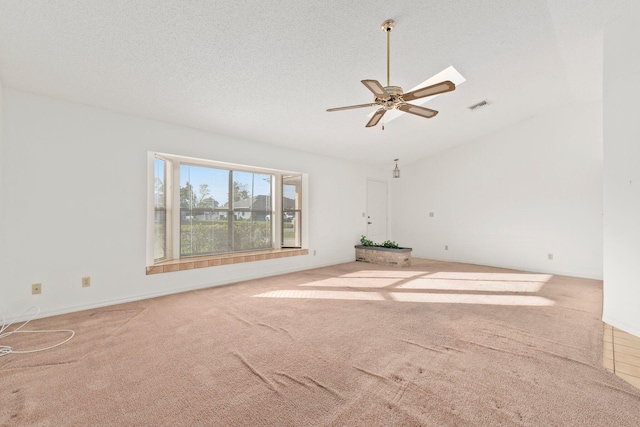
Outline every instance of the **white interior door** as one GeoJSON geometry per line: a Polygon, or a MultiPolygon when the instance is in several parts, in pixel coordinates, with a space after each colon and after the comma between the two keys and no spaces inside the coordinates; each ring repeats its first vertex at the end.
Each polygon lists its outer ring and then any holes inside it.
{"type": "Polygon", "coordinates": [[[377,243],[381,243],[387,240],[387,183],[383,181],[369,180],[367,182],[367,238],[377,243]]]}

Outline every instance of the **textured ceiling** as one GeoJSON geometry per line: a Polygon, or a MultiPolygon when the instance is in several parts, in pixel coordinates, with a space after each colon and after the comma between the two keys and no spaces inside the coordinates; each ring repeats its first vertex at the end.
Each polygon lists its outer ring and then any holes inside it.
{"type": "Polygon", "coordinates": [[[602,27],[625,13],[637,0],[473,0],[427,1],[423,0],[279,1],[93,0],[0,0],[0,80],[3,86],[233,136],[376,165],[387,163],[398,156],[404,164],[487,134],[540,113],[571,102],[601,99],[602,27]],[[431,120],[405,114],[381,128],[364,128],[372,108],[326,113],[327,108],[372,102],[372,96],[359,80],[376,79],[386,85],[386,38],[379,25],[389,17],[397,22],[391,36],[391,82],[408,90],[452,64],[467,80],[455,90],[426,104],[441,113],[431,120]],[[472,112],[468,107],[484,99],[491,105],[472,112]]]}

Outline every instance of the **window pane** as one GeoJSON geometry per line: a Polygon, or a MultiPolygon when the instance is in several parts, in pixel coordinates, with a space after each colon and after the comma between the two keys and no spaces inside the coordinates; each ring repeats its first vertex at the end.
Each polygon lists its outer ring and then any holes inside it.
{"type": "Polygon", "coordinates": [[[252,190],[254,198],[253,210],[266,211],[271,211],[271,201],[272,197],[271,184],[273,177],[272,175],[264,174],[253,174],[253,190],[252,190]]]}
{"type": "Polygon", "coordinates": [[[181,256],[188,256],[211,253],[213,244],[212,225],[209,221],[197,220],[195,215],[189,215],[182,211],[181,214],[185,214],[181,219],[181,256]]]}
{"type": "Polygon", "coordinates": [[[301,196],[302,186],[302,176],[289,176],[287,177],[283,177],[283,210],[300,210],[302,206],[302,200],[301,196]]]}
{"type": "Polygon", "coordinates": [[[166,258],[166,234],[167,230],[166,213],[166,195],[165,191],[166,175],[166,161],[155,157],[154,162],[154,260],[160,260],[166,258]]]}
{"type": "Polygon", "coordinates": [[[299,211],[294,211],[283,214],[282,232],[283,230],[282,247],[301,247],[300,232],[300,218],[301,216],[299,211]]]}
{"type": "Polygon", "coordinates": [[[180,238],[181,256],[185,257],[247,250],[271,248],[272,244],[270,214],[271,216],[271,175],[237,171],[232,171],[202,166],[188,165],[180,165],[180,193],[181,215],[180,238]],[[231,181],[231,204],[228,198],[231,181]]]}
{"type": "Polygon", "coordinates": [[[191,256],[225,252],[230,251],[228,216],[229,171],[207,167],[182,164],[180,168],[180,256],[191,256]]]}
{"type": "Polygon", "coordinates": [[[234,234],[234,251],[242,251],[258,249],[268,249],[272,247],[271,230],[271,222],[266,219],[267,212],[236,212],[233,226],[234,234]]]}
{"type": "Polygon", "coordinates": [[[228,205],[229,181],[229,171],[200,166],[186,165],[182,164],[180,167],[180,204],[181,208],[209,207],[214,208],[221,207],[228,205]]]}
{"type": "Polygon", "coordinates": [[[250,200],[252,196],[251,192],[252,188],[251,188],[253,173],[245,172],[233,171],[233,203],[234,209],[250,209],[250,200]]]}
{"type": "Polygon", "coordinates": [[[272,248],[272,231],[270,219],[272,214],[271,210],[272,202],[271,182],[273,178],[272,175],[237,171],[233,171],[233,192],[234,196],[233,209],[233,236],[233,251],[241,251],[272,248]]]}
{"type": "Polygon", "coordinates": [[[283,177],[283,182],[282,189],[283,199],[282,203],[283,207],[282,230],[282,247],[301,247],[301,227],[302,191],[302,176],[297,176],[289,176],[283,177]]]}

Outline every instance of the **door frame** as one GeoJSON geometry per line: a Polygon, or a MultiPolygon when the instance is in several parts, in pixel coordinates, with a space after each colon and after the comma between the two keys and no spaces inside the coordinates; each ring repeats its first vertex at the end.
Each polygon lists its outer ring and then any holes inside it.
{"type": "Polygon", "coordinates": [[[367,178],[366,193],[366,213],[365,218],[367,222],[366,227],[367,238],[372,238],[369,235],[369,230],[370,208],[370,203],[371,201],[369,195],[370,183],[374,182],[378,184],[384,184],[385,191],[384,198],[384,216],[385,214],[384,223],[384,234],[383,241],[388,239],[389,215],[389,190],[388,181],[380,179],[371,178],[367,178]]]}

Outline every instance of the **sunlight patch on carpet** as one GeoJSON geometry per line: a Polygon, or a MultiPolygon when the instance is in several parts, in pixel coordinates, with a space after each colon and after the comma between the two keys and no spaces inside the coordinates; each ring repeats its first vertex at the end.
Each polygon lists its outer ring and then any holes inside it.
{"type": "Polygon", "coordinates": [[[508,292],[524,293],[537,292],[544,286],[544,282],[499,281],[487,280],[472,280],[419,278],[411,280],[396,287],[400,289],[441,290],[466,291],[508,292]]]}
{"type": "Polygon", "coordinates": [[[538,293],[553,275],[524,273],[440,272],[384,270],[360,270],[338,276],[299,284],[300,287],[333,288],[329,290],[315,289],[278,290],[255,295],[253,297],[272,298],[323,299],[332,300],[391,301],[402,302],[520,306],[554,306],[554,301],[543,297],[532,295],[517,295],[525,293],[538,293]],[[419,292],[403,292],[408,290],[414,290],[419,292]]]}
{"type": "Polygon", "coordinates": [[[303,290],[278,290],[255,295],[253,297],[268,298],[326,299],[331,300],[356,300],[379,301],[391,300],[401,302],[436,303],[463,304],[492,305],[521,306],[553,306],[554,302],[546,298],[535,296],[511,295],[494,295],[460,294],[415,293],[401,292],[378,292],[303,290]]]}
{"type": "Polygon", "coordinates": [[[301,290],[278,290],[256,295],[253,297],[280,298],[297,298],[320,299],[358,300],[380,301],[385,299],[380,293],[374,292],[342,291],[301,290]]]}
{"type": "Polygon", "coordinates": [[[361,270],[354,272],[341,275],[338,277],[345,278],[398,278],[403,279],[415,277],[428,275],[429,273],[425,271],[403,271],[395,269],[393,270],[361,270]]]}
{"type": "Polygon", "coordinates": [[[508,306],[554,306],[554,302],[544,297],[524,295],[489,295],[467,294],[446,294],[424,293],[406,293],[389,293],[390,297],[397,301],[404,302],[444,303],[455,304],[499,305],[508,306]]]}
{"type": "MultiPolygon", "coordinates": [[[[348,281],[348,288],[382,288],[396,284],[399,281],[404,279],[390,278],[350,278],[348,281]]],[[[347,287],[345,280],[340,278],[331,278],[323,280],[315,281],[301,284],[300,286],[310,287],[308,286],[321,287],[340,287],[342,288],[347,287]]]]}
{"type": "Polygon", "coordinates": [[[515,282],[519,281],[530,282],[539,282],[546,283],[551,279],[552,275],[544,274],[514,273],[494,273],[468,272],[435,272],[435,273],[425,276],[430,278],[445,279],[453,279],[474,281],[481,280],[502,281],[515,282]]]}

